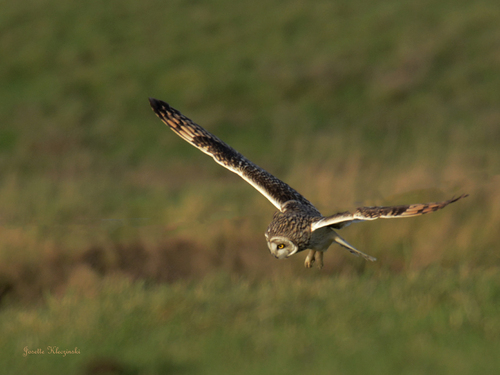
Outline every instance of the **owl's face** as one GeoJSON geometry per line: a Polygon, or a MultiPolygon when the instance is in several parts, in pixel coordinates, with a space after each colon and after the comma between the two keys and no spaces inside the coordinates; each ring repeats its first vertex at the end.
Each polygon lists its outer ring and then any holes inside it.
{"type": "Polygon", "coordinates": [[[288,239],[288,238],[280,236],[276,236],[269,238],[266,232],[267,244],[271,253],[275,258],[279,259],[283,259],[289,257],[294,254],[299,250],[298,246],[288,239]]]}

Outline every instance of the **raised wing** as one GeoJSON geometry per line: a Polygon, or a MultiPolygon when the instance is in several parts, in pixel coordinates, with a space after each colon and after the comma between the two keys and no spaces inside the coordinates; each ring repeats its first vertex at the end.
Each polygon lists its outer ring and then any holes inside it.
{"type": "Polygon", "coordinates": [[[151,98],[149,98],[151,106],[156,115],[178,135],[185,140],[203,152],[213,157],[216,162],[233,172],[237,174],[259,191],[262,194],[276,207],[281,210],[287,201],[295,200],[317,211],[311,203],[295,190],[263,169],[251,162],[238,152],[215,136],[198,125],[165,102],[151,98]]]}
{"type": "Polygon", "coordinates": [[[381,207],[360,207],[353,213],[348,212],[340,213],[327,217],[325,217],[312,224],[311,229],[313,231],[326,226],[338,229],[345,227],[355,222],[374,220],[380,218],[402,218],[418,216],[428,213],[436,211],[445,207],[448,205],[468,196],[468,194],[464,194],[456,198],[441,202],[395,206],[381,207]]]}

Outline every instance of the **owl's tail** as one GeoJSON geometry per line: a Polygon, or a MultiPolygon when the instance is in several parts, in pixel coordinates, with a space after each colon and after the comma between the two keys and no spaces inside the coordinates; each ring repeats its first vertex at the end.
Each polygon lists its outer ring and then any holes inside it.
{"type": "Polygon", "coordinates": [[[347,249],[353,254],[357,256],[362,256],[364,259],[372,261],[376,261],[377,259],[362,252],[358,250],[351,245],[335,232],[334,231],[333,239],[336,243],[347,249]]]}

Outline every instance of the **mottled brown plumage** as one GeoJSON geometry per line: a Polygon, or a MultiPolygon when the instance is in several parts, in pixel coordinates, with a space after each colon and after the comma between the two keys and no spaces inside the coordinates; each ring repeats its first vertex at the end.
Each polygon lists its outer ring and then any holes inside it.
{"type": "Polygon", "coordinates": [[[231,147],[198,125],[164,102],[150,98],[150,102],[153,109],[160,119],[182,138],[205,153],[213,157],[215,161],[240,176],[252,185],[264,195],[279,209],[287,202],[291,200],[295,200],[315,208],[312,204],[295,190],[263,169],[253,163],[231,147]]]}
{"type": "Polygon", "coordinates": [[[354,222],[373,220],[380,218],[403,218],[423,215],[427,213],[433,212],[443,208],[448,205],[468,196],[468,194],[464,194],[456,198],[441,202],[435,202],[423,204],[418,204],[382,207],[358,207],[354,213],[346,212],[340,213],[327,217],[322,218],[313,224],[313,228],[320,228],[325,226],[329,226],[336,229],[344,228],[354,222]]]}
{"type": "Polygon", "coordinates": [[[333,229],[340,229],[354,222],[370,220],[381,218],[398,218],[418,216],[441,209],[449,204],[467,196],[466,194],[460,196],[444,202],[383,207],[360,207],[354,213],[346,212],[324,217],[320,213],[308,200],[288,185],[253,163],[231,147],[198,125],[164,102],[150,98],[151,106],[158,117],[182,138],[205,153],[213,157],[215,161],[244,179],[260,192],[274,205],[278,208],[265,234],[269,250],[276,258],[283,259],[303,250],[311,249],[305,261],[306,267],[311,267],[314,262],[318,260],[319,268],[323,266],[323,253],[334,242],[346,248],[352,253],[372,261],[376,259],[356,249],[337,234],[333,229]]]}

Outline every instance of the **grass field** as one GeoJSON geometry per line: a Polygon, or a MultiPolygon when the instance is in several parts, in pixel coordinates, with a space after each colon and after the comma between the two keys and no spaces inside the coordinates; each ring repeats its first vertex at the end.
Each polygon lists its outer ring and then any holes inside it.
{"type": "Polygon", "coordinates": [[[82,272],[63,297],[47,296],[44,307],[33,310],[14,308],[5,309],[2,314],[2,355],[5,367],[15,374],[21,369],[26,373],[108,373],[98,369],[107,368],[121,374],[181,374],[185,373],[300,374],[305,372],[351,374],[415,374],[436,373],[471,374],[476,372],[492,374],[500,367],[499,350],[500,325],[498,319],[500,291],[499,275],[491,271],[474,273],[433,268],[417,274],[393,275],[320,276],[316,275],[294,279],[273,278],[265,282],[225,276],[206,277],[203,282],[189,283],[182,282],[154,287],[110,277],[102,283],[82,272]],[[81,354],[49,354],[45,348],[48,344],[60,346],[60,351],[79,349],[81,354]],[[39,347],[46,353],[22,355],[25,346],[34,351],[39,347]]]}
{"type": "Polygon", "coordinates": [[[0,359],[9,373],[102,373],[133,374],[232,373],[445,374],[496,373],[500,339],[500,197],[500,8],[495,1],[276,1],[90,1],[79,3],[50,0],[12,3],[0,13],[0,101],[0,359]],[[151,113],[147,97],[163,99],[305,195],[326,215],[364,205],[388,205],[444,200],[466,192],[471,195],[440,212],[415,219],[373,222],[349,227],[341,233],[351,243],[379,260],[369,264],[334,246],[325,255],[325,269],[304,270],[302,253],[282,262],[269,256],[263,234],[273,214],[273,206],[252,188],[174,135],[151,113]],[[23,350],[53,346],[68,350],[78,347],[81,354],[23,354],[23,350]]]}

